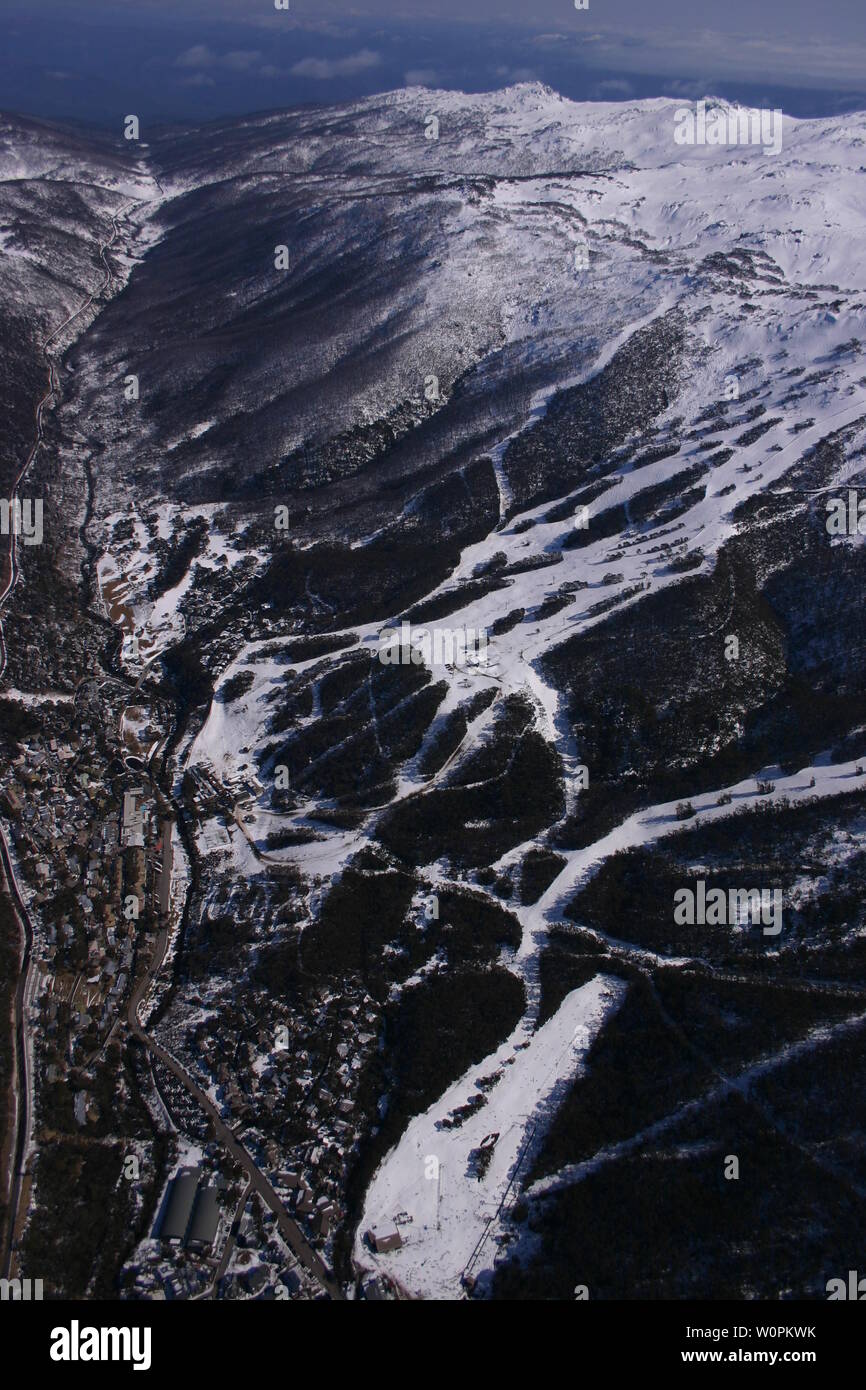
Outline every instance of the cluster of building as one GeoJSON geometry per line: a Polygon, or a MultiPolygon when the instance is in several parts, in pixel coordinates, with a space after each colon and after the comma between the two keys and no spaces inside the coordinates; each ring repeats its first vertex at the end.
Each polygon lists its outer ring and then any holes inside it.
{"type": "Polygon", "coordinates": [[[273,1175],[275,1187],[289,1198],[289,1203],[296,1219],[310,1225],[314,1234],[325,1240],[330,1235],[332,1227],[339,1213],[337,1204],[333,1197],[326,1195],[316,1197],[313,1189],[306,1175],[297,1169],[277,1170],[273,1175]]]}
{"type": "Polygon", "coordinates": [[[290,1252],[279,1232],[274,1214],[262,1207],[257,1198],[245,1210],[227,1268],[220,1280],[218,1290],[220,1297],[231,1300],[241,1299],[272,1300],[301,1299],[307,1301],[324,1296],[322,1289],[290,1252]]]}
{"type": "MultiPolygon", "coordinates": [[[[6,820],[17,869],[37,930],[33,951],[48,1045],[48,1081],[61,1079],[66,1067],[80,1062],[79,1049],[90,1050],[95,1036],[104,1036],[118,1018],[131,981],[135,949],[143,943],[140,920],[148,906],[166,906],[163,842],[153,833],[143,787],[122,791],[122,775],[107,774],[120,752],[113,719],[102,717],[97,725],[87,700],[67,700],[40,707],[41,733],[25,736],[0,776],[0,812],[6,820]]],[[[88,1107],[83,1101],[75,1111],[80,1123],[87,1123],[88,1107]]]]}
{"type": "Polygon", "coordinates": [[[211,1089],[225,1119],[238,1133],[243,1125],[243,1141],[312,1243],[325,1244],[339,1221],[345,1179],[357,1142],[356,1097],[364,1060],[377,1045],[378,1017],[369,998],[352,1002],[329,1000],[317,1022],[287,1013],[276,1044],[274,1026],[253,1025],[252,1036],[228,1059],[219,1036],[203,1025],[184,1039],[183,1054],[193,1058],[199,1084],[211,1089]],[[327,1057],[322,1057],[322,1039],[328,1038],[327,1057]],[[299,1144],[298,1132],[311,1136],[299,1144]]]}
{"type": "MultiPolygon", "coordinates": [[[[126,1269],[128,1294],[137,1299],[192,1299],[199,1298],[283,1300],[316,1298],[322,1291],[284,1242],[272,1212],[263,1206],[256,1194],[243,1193],[243,1179],[230,1182],[201,1165],[181,1168],[168,1182],[151,1236],[140,1244],[126,1269]]],[[[216,1155],[214,1146],[207,1145],[205,1151],[212,1162],[216,1155]]]]}

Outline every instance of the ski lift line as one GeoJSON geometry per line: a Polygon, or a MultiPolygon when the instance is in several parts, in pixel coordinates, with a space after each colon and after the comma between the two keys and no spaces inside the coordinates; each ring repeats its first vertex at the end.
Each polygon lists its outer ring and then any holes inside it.
{"type": "Polygon", "coordinates": [[[466,1277],[479,1256],[482,1248],[490,1233],[491,1228],[499,1218],[510,1191],[515,1182],[528,1150],[538,1127],[534,1121],[524,1141],[513,1171],[493,1216],[489,1218],[461,1274],[461,1281],[466,1277]]]}

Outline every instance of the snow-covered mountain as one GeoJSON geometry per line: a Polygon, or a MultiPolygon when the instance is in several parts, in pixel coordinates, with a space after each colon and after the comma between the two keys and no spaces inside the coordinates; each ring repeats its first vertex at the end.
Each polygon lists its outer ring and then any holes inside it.
{"type": "MultiPolygon", "coordinates": [[[[862,1087],[864,737],[863,546],[855,515],[866,434],[863,229],[866,119],[780,122],[763,144],[680,144],[684,110],[719,131],[743,116],[723,101],[575,104],[534,83],[487,96],[411,89],[334,108],[313,108],[154,134],[146,148],[97,154],[7,119],[0,144],[0,277],[13,302],[43,303],[42,336],[90,289],[106,218],[120,233],[106,254],[117,278],[68,351],[47,469],[62,497],[65,579],[85,564],[81,603],[115,626],[101,669],[130,685],[123,738],[176,821],[177,905],[164,964],[139,1016],[269,1170],[300,1169],[337,1210],[322,1246],[339,1279],[429,1297],[634,1296],[819,1296],[829,1248],[844,1271],[866,1224],[850,1194],[866,1181],[862,1087]],[[781,891],[783,931],[742,915],[703,925],[674,917],[675,893],[700,881],[728,890],[781,891]],[[63,292],[52,298],[43,252],[11,207],[47,206],[51,238],[68,247],[63,292]],[[733,1153],[775,1183],[750,1178],[725,1200],[724,1159],[733,1153]],[[452,650],[467,633],[481,639],[481,661],[452,650]],[[817,1076],[828,1065],[845,1081],[830,1092],[817,1076]]],[[[9,684],[74,691],[82,657],[58,636],[35,660],[10,640],[9,684]]],[[[28,617],[27,555],[9,630],[28,617]]]]}

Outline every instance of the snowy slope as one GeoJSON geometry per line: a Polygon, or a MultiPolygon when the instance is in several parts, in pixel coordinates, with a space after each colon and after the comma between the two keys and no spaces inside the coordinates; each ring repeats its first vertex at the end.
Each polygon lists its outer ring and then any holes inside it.
{"type": "MultiPolygon", "coordinates": [[[[860,481],[866,445],[862,231],[866,115],[822,121],[783,120],[781,149],[676,144],[677,101],[573,104],[535,83],[484,96],[410,90],[348,105],[230,122],[157,141],[124,188],[128,294],[82,350],[68,414],[86,419],[97,467],[94,523],[105,612],[141,634],[141,655],[124,661],[137,678],[150,658],[192,648],[213,689],[181,729],[173,785],[192,771],[222,805],[198,811],[194,835],[203,862],[201,903],[265,921],[271,870],[294,866],[293,925],[314,937],[323,901],[353,862],[378,849],[391,871],[400,868],[381,829],[394,811],[411,812],[510,778],[521,737],[502,770],[463,786],[463,770],[494,749],[504,711],[520,704],[556,765],[567,817],[580,810],[586,775],[567,682],[557,678],[550,656],[643,605],[674,603],[686,583],[709,582],[736,546],[729,605],[691,625],[680,654],[719,656],[731,624],[759,600],[736,589],[746,561],[762,604],[772,576],[787,578],[802,536],[822,535],[825,500],[860,481]],[[322,711],[328,681],[351,683],[353,659],[374,659],[382,631],[433,599],[444,614],[410,626],[488,633],[487,662],[436,666],[439,701],[420,738],[366,797],[332,796],[302,781],[285,803],[273,796],[274,766],[309,738],[309,767],[346,760],[360,782],[366,737],[385,762],[371,681],[322,711]],[[356,578],[402,544],[443,560],[423,592],[408,578],[354,613],[356,578]],[[436,771],[424,761],[449,718],[475,696],[489,696],[436,771]],[[138,369],[146,386],[140,410],[125,417],[104,399],[103,381],[138,369]],[[192,526],[204,525],[202,543],[170,584],[159,582],[192,526]],[[273,503],[286,501],[293,518],[287,567],[271,531],[273,503]],[[279,234],[293,246],[286,279],[274,279],[271,247],[279,234]],[[333,648],[305,658],[294,645],[309,635],[335,637],[333,648]],[[465,513],[447,511],[448,487],[466,490],[465,513]],[[264,847],[273,832],[287,832],[282,849],[264,847]],[[287,693],[298,711],[280,720],[287,693]],[[422,399],[431,374],[442,390],[422,399]]],[[[605,971],[569,993],[541,1027],[541,959],[575,892],[619,850],[649,846],[680,828],[678,799],[647,792],[579,848],[556,846],[562,863],[534,902],[514,891],[528,855],[553,846],[560,819],[528,832],[503,813],[502,844],[484,865],[444,854],[410,860],[417,890],[471,888],[512,913],[522,939],[499,963],[525,986],[526,1011],[501,1044],[412,1120],[372,1177],[354,1244],[355,1261],[425,1298],[460,1298],[463,1271],[491,1280],[501,1202],[511,1203],[562,1099],[581,1078],[584,1055],[628,991],[605,971]],[[402,1248],[373,1257],[363,1234],[399,1219],[402,1248]],[[441,1126],[494,1073],[496,1081],[463,1125],[441,1126]],[[477,1153],[492,1134],[487,1171],[477,1177],[477,1153]]],[[[694,791],[695,824],[713,824],[757,807],[816,804],[832,819],[835,801],[864,788],[859,727],[833,726],[851,747],[810,749],[797,773],[761,766],[694,791]],[[772,797],[758,791],[758,776],[776,780],[772,797]]],[[[827,543],[826,563],[858,578],[863,535],[827,543]]],[[[599,943],[651,972],[661,958],[619,939],[613,922],[599,943]]],[[[381,1013],[443,966],[438,957],[376,1000],[381,1013]]],[[[858,678],[828,661],[816,684],[847,701],[858,678]]],[[[784,676],[801,680],[806,663],[782,606],[778,622],[794,654],[784,676]]],[[[741,735],[757,701],[722,709],[741,735]]],[[[663,701],[682,693],[674,651],[663,701]]],[[[10,178],[26,178],[27,149],[9,161],[10,178]]],[[[22,254],[13,232],[0,226],[6,258],[22,254]]],[[[337,968],[320,988],[338,995],[346,983],[337,968]]],[[[183,997],[170,1021],[183,1047],[183,997]]],[[[640,689],[643,653],[626,676],[640,689]]],[[[717,748],[682,755],[689,769],[717,748]]],[[[494,826],[496,807],[466,830],[494,826]]],[[[256,962],[261,940],[237,964],[256,962]]]]}

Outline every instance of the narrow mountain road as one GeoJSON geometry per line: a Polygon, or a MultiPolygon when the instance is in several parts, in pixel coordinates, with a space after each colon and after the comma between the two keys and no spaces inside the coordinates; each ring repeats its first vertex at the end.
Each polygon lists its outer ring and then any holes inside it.
{"type": "Polygon", "coordinates": [[[29,1038],[27,1032],[27,1012],[29,992],[32,988],[31,965],[34,934],[32,922],[16,877],[4,831],[0,826],[0,864],[13,908],[21,926],[23,947],[20,967],[13,1003],[12,1093],[14,1108],[13,1128],[8,1148],[8,1171],[4,1180],[4,1191],[7,1195],[4,1228],[0,1245],[0,1267],[3,1277],[9,1277],[14,1247],[14,1235],[21,1216],[22,1186],[25,1158],[29,1145],[33,1114],[32,1073],[29,1038]]]}

